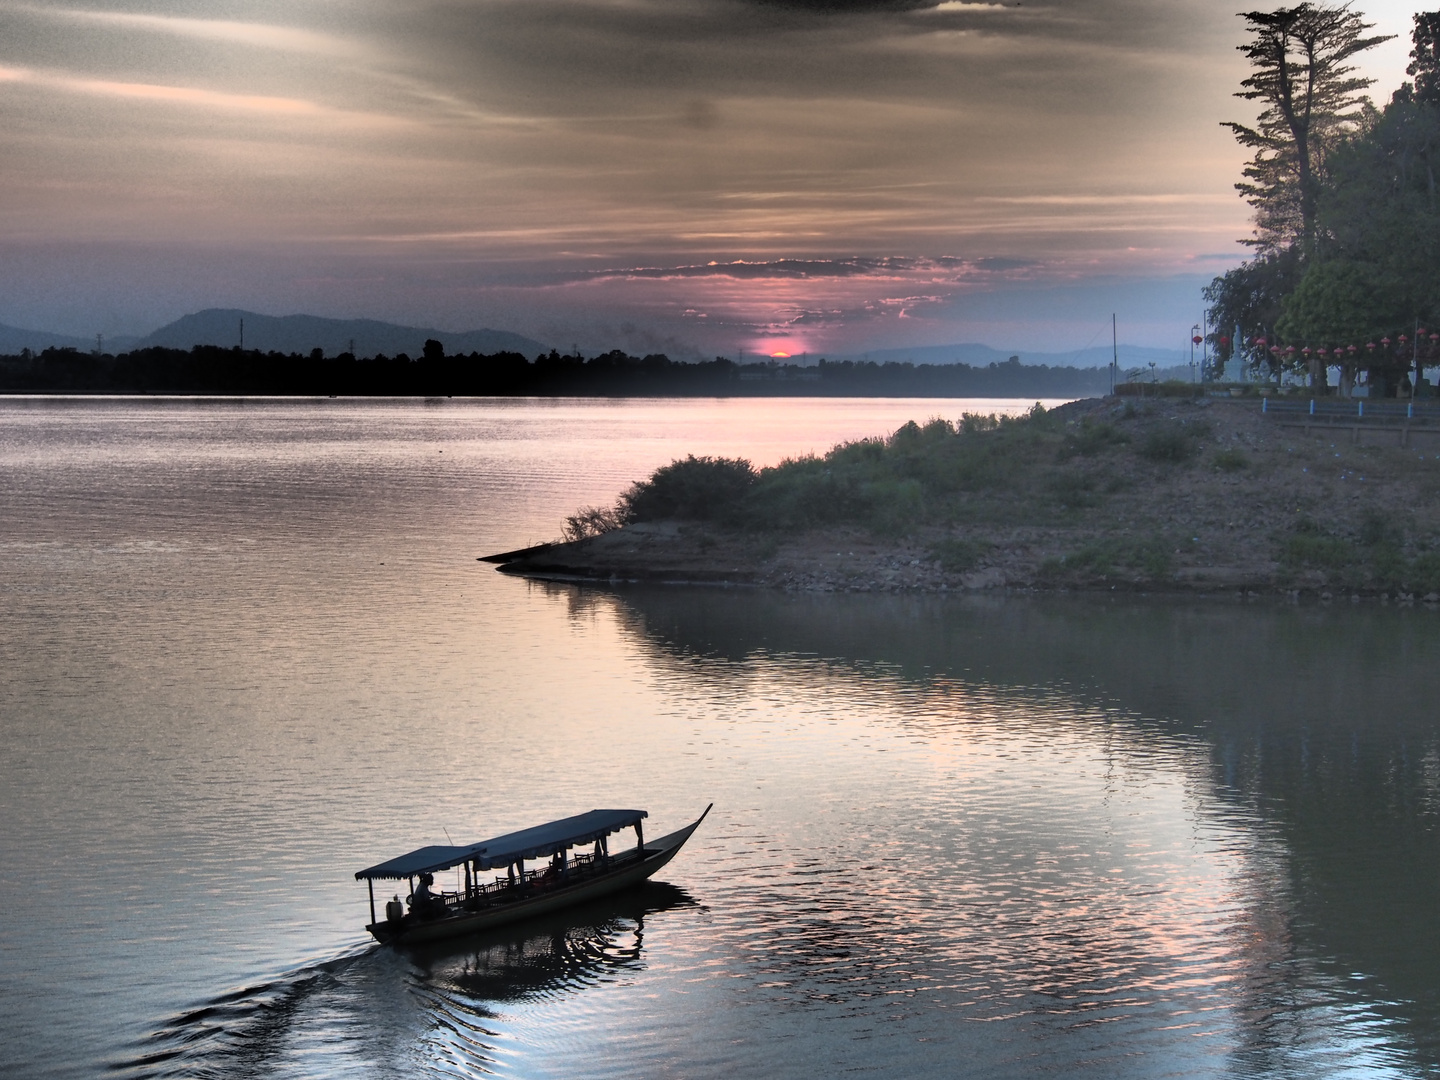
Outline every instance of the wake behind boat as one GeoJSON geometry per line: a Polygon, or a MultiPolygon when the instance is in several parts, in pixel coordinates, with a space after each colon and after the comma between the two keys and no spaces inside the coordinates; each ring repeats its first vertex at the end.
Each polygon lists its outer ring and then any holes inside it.
{"type": "Polygon", "coordinates": [[[647,843],[641,822],[649,815],[643,810],[598,809],[470,845],[424,847],[356,873],[356,879],[368,881],[371,921],[366,928],[381,944],[430,941],[487,929],[574,905],[641,883],[670,862],[708,814],[712,803],[693,824],[647,843]],[[408,881],[410,890],[408,910],[398,897],[386,903],[386,918],[376,919],[375,880],[408,881]],[[463,885],[452,892],[430,890],[434,873],[463,866],[463,885]],[[636,847],[611,855],[608,837],[631,827],[636,831],[636,847]],[[505,874],[482,884],[479,874],[504,868],[505,874]],[[546,867],[526,870],[526,860],[551,859],[546,867]],[[572,853],[572,849],[589,845],[592,850],[572,853]]]}

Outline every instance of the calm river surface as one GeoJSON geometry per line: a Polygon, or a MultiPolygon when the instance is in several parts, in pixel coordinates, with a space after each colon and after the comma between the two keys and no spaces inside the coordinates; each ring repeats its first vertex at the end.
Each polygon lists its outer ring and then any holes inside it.
{"type": "Polygon", "coordinates": [[[1440,1074],[1440,734],[1440,613],[1419,609],[1285,607],[1265,604],[780,595],[724,590],[608,590],[539,585],[500,576],[475,556],[554,536],[561,518],[684,452],[742,454],[762,463],[978,404],[948,401],[397,402],[6,399],[0,409],[0,1072],[9,1077],[831,1077],[1326,1077],[1440,1074]],[[681,826],[713,800],[716,810],[658,883],[572,917],[410,955],[369,946],[358,869],[425,843],[463,842],[594,807],[644,806],[651,836],[681,826]]]}

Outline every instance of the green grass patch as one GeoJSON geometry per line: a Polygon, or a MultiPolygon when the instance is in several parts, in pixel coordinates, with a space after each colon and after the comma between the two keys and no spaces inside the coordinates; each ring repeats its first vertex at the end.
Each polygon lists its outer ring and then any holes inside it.
{"type": "Polygon", "coordinates": [[[1368,510],[1362,516],[1357,539],[1360,544],[1368,548],[1401,548],[1404,544],[1405,538],[1403,530],[1386,514],[1377,510],[1368,510]]]}
{"type": "Polygon", "coordinates": [[[1440,591],[1440,552],[1427,552],[1416,557],[1409,565],[1405,583],[1414,591],[1422,594],[1440,591]]]}
{"type": "Polygon", "coordinates": [[[1393,591],[1427,592],[1440,590],[1440,552],[1423,552],[1413,558],[1406,557],[1404,531],[1388,516],[1376,510],[1363,515],[1354,539],[1335,535],[1308,518],[1300,519],[1294,533],[1281,541],[1280,560],[1288,568],[1322,570],[1328,582],[1346,587],[1393,591]]]}
{"type": "Polygon", "coordinates": [[[1177,427],[1159,429],[1148,434],[1139,447],[1140,455],[1150,461],[1168,464],[1179,464],[1188,461],[1195,453],[1195,442],[1189,433],[1177,427]]]}
{"type": "Polygon", "coordinates": [[[933,545],[929,551],[930,556],[945,570],[952,573],[964,573],[974,569],[993,546],[988,543],[958,538],[947,538],[933,545]]]}
{"type": "Polygon", "coordinates": [[[1130,442],[1129,435],[1112,424],[1104,422],[1092,422],[1086,419],[1079,425],[1078,429],[1067,433],[1064,438],[1060,453],[1061,460],[1066,460],[1074,456],[1093,457],[1113,448],[1130,442]]]}
{"type": "Polygon", "coordinates": [[[1102,498],[1097,490],[1098,480],[1093,474],[1066,470],[1055,473],[1048,478],[1045,486],[1047,491],[1057,504],[1067,509],[1077,509],[1098,506],[1102,498]]]}
{"type": "Polygon", "coordinates": [[[1107,577],[1123,572],[1138,572],[1148,579],[1158,581],[1169,577],[1174,571],[1174,546],[1161,536],[1143,540],[1109,538],[1092,543],[1061,559],[1047,560],[1040,568],[1041,575],[1056,578],[1080,575],[1107,577]]]}
{"type": "Polygon", "coordinates": [[[1227,448],[1216,453],[1212,459],[1213,466],[1222,471],[1232,473],[1243,471],[1249,468],[1250,460],[1241,450],[1233,448],[1227,448]]]}
{"type": "Polygon", "coordinates": [[[1285,538],[1281,545],[1279,560],[1284,565],[1295,568],[1311,568],[1329,570],[1339,570],[1359,562],[1359,554],[1354,544],[1342,538],[1302,533],[1285,538]]]}

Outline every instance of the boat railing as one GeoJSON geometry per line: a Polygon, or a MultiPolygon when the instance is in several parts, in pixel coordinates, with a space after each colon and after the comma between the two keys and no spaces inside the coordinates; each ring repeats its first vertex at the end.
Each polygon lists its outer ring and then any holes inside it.
{"type": "Polygon", "coordinates": [[[481,883],[477,880],[468,896],[464,891],[445,891],[440,893],[448,908],[464,908],[468,903],[501,899],[519,889],[543,889],[591,876],[634,858],[634,852],[625,852],[617,856],[602,856],[598,860],[593,853],[578,853],[570,857],[565,873],[561,873],[552,865],[526,871],[512,879],[509,875],[497,876],[490,882],[481,883]]]}

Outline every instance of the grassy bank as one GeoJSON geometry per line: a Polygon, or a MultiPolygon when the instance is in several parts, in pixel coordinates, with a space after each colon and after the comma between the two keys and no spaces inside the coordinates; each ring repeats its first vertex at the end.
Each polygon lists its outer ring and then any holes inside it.
{"type": "MultiPolygon", "coordinates": [[[[1309,434],[1280,427],[1252,403],[1197,399],[1147,401],[1089,400],[1013,418],[970,415],[910,422],[889,436],[842,444],[828,452],[759,470],[742,460],[693,457],[671,463],[629,489],[613,507],[581,510],[566,523],[566,542],[539,561],[586,575],[741,581],[798,588],[1023,588],[1271,589],[1399,595],[1440,594],[1440,436],[1402,448],[1394,434],[1375,428],[1374,437],[1396,445],[1350,445],[1348,433],[1309,434]]],[[[544,565],[511,566],[544,573],[544,565]]]]}

